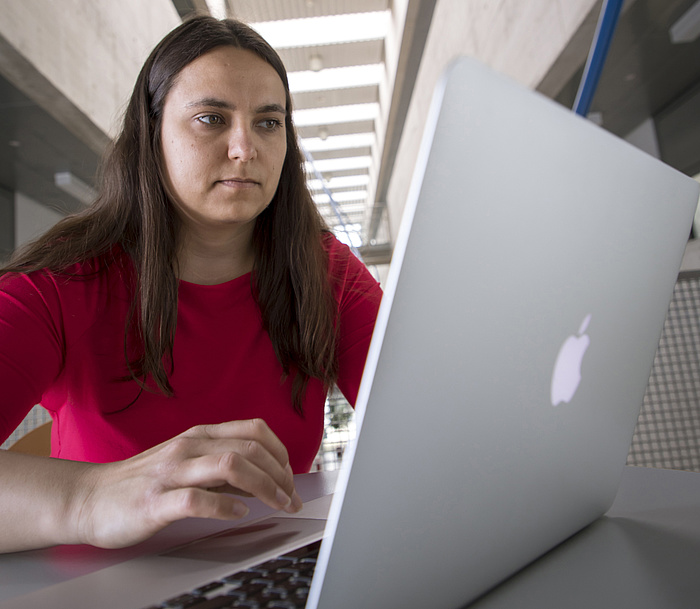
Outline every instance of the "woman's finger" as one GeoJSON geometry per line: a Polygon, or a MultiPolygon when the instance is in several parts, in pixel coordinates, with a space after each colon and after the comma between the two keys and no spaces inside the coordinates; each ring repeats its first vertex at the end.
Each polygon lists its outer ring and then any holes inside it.
{"type": "Polygon", "coordinates": [[[208,518],[227,520],[235,520],[244,517],[250,511],[244,502],[230,495],[219,494],[196,488],[179,488],[165,493],[159,498],[158,507],[162,519],[169,522],[173,522],[187,517],[208,518]]]}
{"type": "MultiPolygon", "coordinates": [[[[266,445],[257,440],[236,438],[214,439],[198,434],[178,436],[164,445],[161,450],[150,454],[148,458],[157,459],[161,464],[158,471],[164,476],[163,484],[168,488],[176,486],[216,486],[220,484],[230,483],[237,468],[242,466],[244,461],[251,463],[269,477],[291,497],[294,491],[294,481],[292,471],[288,464],[284,466],[270,453],[266,445]],[[206,456],[215,458],[205,461],[207,469],[194,469],[191,462],[206,456]],[[219,463],[216,459],[225,460],[219,463]]],[[[249,492],[249,489],[232,484],[236,488],[249,492]]]]}
{"type": "Polygon", "coordinates": [[[172,488],[197,487],[201,489],[226,485],[255,496],[265,503],[276,509],[287,509],[293,503],[294,487],[283,487],[271,476],[269,472],[259,467],[256,463],[237,452],[233,451],[219,454],[209,454],[183,461],[173,473],[168,485],[172,488]]]}
{"type": "Polygon", "coordinates": [[[203,425],[192,428],[181,435],[185,436],[224,440],[235,439],[256,441],[263,445],[283,468],[289,465],[289,457],[285,446],[262,419],[249,419],[251,420],[232,421],[219,424],[203,425]]]}

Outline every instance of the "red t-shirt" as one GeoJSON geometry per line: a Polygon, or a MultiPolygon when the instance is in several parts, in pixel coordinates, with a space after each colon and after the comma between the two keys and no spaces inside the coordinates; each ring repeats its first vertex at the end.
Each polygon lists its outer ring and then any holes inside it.
{"type": "MultiPolygon", "coordinates": [[[[128,287],[133,282],[133,267],[124,253],[115,264],[93,259],[70,270],[79,277],[38,272],[23,275],[8,275],[0,281],[0,441],[5,440],[35,403],[41,403],[52,415],[52,457],[91,462],[108,462],[128,458],[168,439],[197,424],[263,418],[288,449],[294,473],[309,471],[323,435],[325,392],[321,382],[312,378],[307,387],[301,417],[291,404],[291,378],[282,383],[282,371],[252,295],[250,274],[219,285],[199,285],[180,281],[177,323],[173,354],[174,370],[170,378],[175,396],[168,398],[159,393],[141,392],[135,382],[122,380],[128,374],[124,352],[124,328],[131,297],[128,287]]],[[[361,262],[342,244],[332,237],[326,241],[330,256],[330,272],[337,281],[337,299],[339,307],[339,388],[354,405],[381,295],[380,287],[361,262]]]]}

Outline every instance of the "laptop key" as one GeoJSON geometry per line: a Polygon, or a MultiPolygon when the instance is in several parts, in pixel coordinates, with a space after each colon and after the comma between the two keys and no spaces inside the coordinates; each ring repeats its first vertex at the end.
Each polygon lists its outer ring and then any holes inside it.
{"type": "Polygon", "coordinates": [[[276,588],[266,588],[261,595],[267,602],[283,600],[287,599],[287,594],[284,590],[276,588]]]}
{"type": "Polygon", "coordinates": [[[250,579],[251,583],[261,583],[269,585],[286,581],[292,577],[292,574],[287,572],[270,572],[264,576],[251,580],[250,579]]]}
{"type": "Polygon", "coordinates": [[[294,559],[277,558],[265,562],[259,565],[257,565],[256,569],[263,570],[268,572],[275,571],[283,567],[288,567],[294,563],[294,559]]]}
{"type": "Polygon", "coordinates": [[[312,578],[310,577],[304,576],[301,576],[293,578],[292,583],[297,584],[306,585],[307,587],[310,585],[312,578]]]}
{"type": "Polygon", "coordinates": [[[296,592],[296,596],[301,599],[305,602],[308,597],[309,592],[310,588],[306,588],[302,587],[301,588],[297,588],[296,592]]]}
{"type": "Polygon", "coordinates": [[[295,603],[294,601],[286,600],[281,600],[279,601],[273,601],[266,605],[266,609],[304,609],[305,605],[305,601],[301,604],[295,603]]]}
{"type": "Polygon", "coordinates": [[[199,587],[193,590],[192,594],[205,595],[212,591],[220,588],[224,586],[224,582],[220,581],[215,581],[199,587]]]}
{"type": "Polygon", "coordinates": [[[238,584],[240,585],[261,577],[263,575],[257,571],[241,571],[223,578],[222,582],[233,584],[238,584]]]}
{"type": "Polygon", "coordinates": [[[316,562],[312,563],[303,563],[299,565],[298,571],[300,576],[305,576],[309,577],[313,576],[314,570],[315,572],[316,562]]]}
{"type": "Polygon", "coordinates": [[[186,609],[223,609],[233,607],[236,599],[230,596],[218,596],[213,598],[199,597],[201,598],[200,602],[195,602],[195,603],[186,605],[186,609]]]}
{"type": "Polygon", "coordinates": [[[257,583],[247,583],[239,587],[228,592],[229,595],[243,599],[248,597],[252,597],[257,594],[263,591],[267,587],[265,584],[257,583]]]}
{"type": "Polygon", "coordinates": [[[190,606],[192,603],[197,601],[200,597],[192,593],[186,593],[167,600],[160,606],[169,609],[181,609],[190,606]]]}
{"type": "Polygon", "coordinates": [[[231,607],[239,608],[254,609],[261,609],[261,605],[255,601],[244,600],[238,601],[231,607]]]}

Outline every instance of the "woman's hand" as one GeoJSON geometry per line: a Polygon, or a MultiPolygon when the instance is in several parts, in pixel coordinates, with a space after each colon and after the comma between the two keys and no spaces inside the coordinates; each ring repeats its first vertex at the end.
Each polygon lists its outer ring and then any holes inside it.
{"type": "Polygon", "coordinates": [[[195,427],[166,442],[125,461],[107,464],[96,464],[84,470],[77,488],[78,492],[67,519],[74,527],[73,535],[77,542],[108,548],[124,547],[145,540],[170,523],[188,517],[212,518],[235,521],[249,512],[244,502],[228,493],[242,494],[256,497],[273,508],[296,512],[303,506],[295,490],[286,448],[262,420],[248,420],[195,427]]]}

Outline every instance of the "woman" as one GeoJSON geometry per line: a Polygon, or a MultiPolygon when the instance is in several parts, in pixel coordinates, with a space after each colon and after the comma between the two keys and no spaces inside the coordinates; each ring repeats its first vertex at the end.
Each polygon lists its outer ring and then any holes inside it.
{"type": "Polygon", "coordinates": [[[275,51],[250,28],[237,22],[198,17],[182,24],[162,40],[144,64],[125,114],[123,128],[105,161],[99,198],[91,208],[62,222],[13,259],[0,280],[0,380],[4,396],[0,408],[0,429],[5,438],[38,401],[53,415],[52,456],[49,460],[4,452],[0,453],[0,507],[5,523],[0,534],[0,551],[12,551],[61,543],[88,543],[103,547],[118,547],[140,542],[173,521],[189,516],[234,519],[248,512],[244,503],[230,493],[252,494],[276,509],[296,511],[302,506],[293,484],[293,474],[308,470],[321,442],[325,394],[334,383],[354,402],[380,298],[379,286],[350,252],[325,230],[305,185],[302,160],[291,120],[291,102],[285,69],[275,51]]]}

